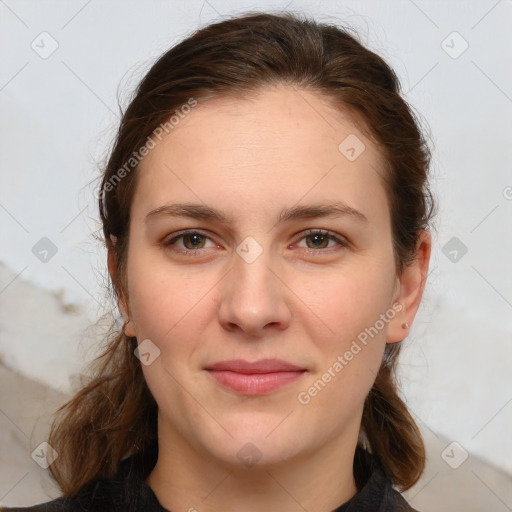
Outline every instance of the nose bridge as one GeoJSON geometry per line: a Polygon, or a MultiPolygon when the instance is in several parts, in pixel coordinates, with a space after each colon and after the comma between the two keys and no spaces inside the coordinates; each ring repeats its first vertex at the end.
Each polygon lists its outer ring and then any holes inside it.
{"type": "Polygon", "coordinates": [[[267,299],[273,294],[273,283],[271,283],[274,274],[270,270],[271,263],[269,251],[265,251],[256,256],[252,252],[252,248],[250,251],[241,256],[234,257],[232,277],[234,287],[233,290],[236,294],[243,296],[255,296],[260,295],[263,291],[267,299]]]}
{"type": "Polygon", "coordinates": [[[232,271],[228,273],[226,285],[224,289],[220,311],[221,322],[226,326],[232,327],[236,325],[245,331],[255,333],[269,324],[279,324],[283,329],[289,320],[289,311],[286,303],[283,285],[274,274],[272,256],[269,249],[265,248],[252,237],[247,237],[236,249],[236,254],[233,255],[233,266],[232,271]]]}

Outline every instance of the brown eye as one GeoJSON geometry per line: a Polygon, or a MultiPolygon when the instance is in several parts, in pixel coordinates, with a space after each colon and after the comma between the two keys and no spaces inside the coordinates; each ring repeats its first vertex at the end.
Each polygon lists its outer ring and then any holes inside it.
{"type": "Polygon", "coordinates": [[[186,235],[182,235],[184,246],[188,249],[194,250],[203,247],[205,242],[205,237],[199,234],[188,234],[186,235]]]}
{"type": "Polygon", "coordinates": [[[316,230],[311,230],[303,234],[302,239],[306,240],[306,249],[310,250],[315,251],[319,249],[330,249],[336,246],[348,247],[348,242],[342,237],[340,237],[328,231],[316,230]],[[334,242],[334,245],[329,246],[329,242],[334,242]]]}
{"type": "Polygon", "coordinates": [[[199,249],[207,249],[215,245],[206,246],[207,242],[212,240],[207,236],[201,232],[193,231],[181,232],[163,242],[164,247],[168,248],[174,252],[189,255],[196,255],[200,253],[199,249]]]}
{"type": "Polygon", "coordinates": [[[329,242],[329,238],[327,236],[320,234],[314,234],[312,235],[308,235],[308,236],[304,238],[307,240],[311,240],[311,244],[312,245],[308,244],[308,247],[313,249],[322,248],[326,248],[329,242]]]}

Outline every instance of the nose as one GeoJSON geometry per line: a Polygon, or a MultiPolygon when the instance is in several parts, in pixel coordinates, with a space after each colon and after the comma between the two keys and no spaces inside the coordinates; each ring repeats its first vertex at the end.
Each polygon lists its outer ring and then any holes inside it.
{"type": "Polygon", "coordinates": [[[284,330],[289,326],[291,318],[290,303],[291,292],[286,286],[275,265],[272,268],[270,259],[265,251],[256,260],[249,263],[235,253],[233,267],[222,282],[220,304],[218,313],[220,322],[223,328],[231,332],[238,330],[253,338],[260,338],[266,336],[273,330],[284,330]]]}

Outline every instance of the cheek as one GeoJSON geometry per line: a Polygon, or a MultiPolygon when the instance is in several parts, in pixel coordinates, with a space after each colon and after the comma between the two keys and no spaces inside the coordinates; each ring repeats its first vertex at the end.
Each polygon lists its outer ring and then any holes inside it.
{"type": "MultiPolygon", "coordinates": [[[[317,313],[317,323],[323,324],[328,327],[330,342],[329,344],[339,349],[346,344],[347,340],[356,339],[359,334],[367,332],[391,306],[390,299],[394,280],[392,270],[383,266],[370,264],[348,267],[339,272],[330,273],[329,280],[322,283],[323,292],[309,293],[305,301],[312,305],[311,310],[317,313]]],[[[383,327],[379,321],[378,327],[379,335],[385,337],[387,323],[383,327]]],[[[360,337],[364,338],[364,334],[360,337]]]]}
{"type": "Polygon", "coordinates": [[[161,256],[157,258],[144,258],[143,255],[134,254],[129,264],[129,290],[131,311],[138,337],[143,336],[163,342],[175,336],[177,331],[185,325],[190,329],[200,330],[201,324],[197,323],[197,313],[207,307],[210,302],[205,295],[209,288],[208,279],[185,272],[183,268],[173,267],[161,256]],[[193,316],[196,322],[190,323],[193,316]]]}
{"type": "Polygon", "coordinates": [[[378,263],[368,261],[369,265],[355,266],[332,275],[337,276],[328,283],[323,283],[330,292],[310,295],[310,299],[316,302],[315,306],[318,313],[318,318],[310,313],[310,338],[315,342],[318,364],[308,384],[313,395],[317,396],[316,407],[335,408],[340,415],[344,408],[354,409],[361,406],[374,381],[380,366],[386,342],[386,335],[389,321],[393,318],[390,301],[394,279],[392,259],[387,262],[378,263]],[[315,324],[317,328],[326,325],[330,328],[323,336],[315,332],[315,324]]]}

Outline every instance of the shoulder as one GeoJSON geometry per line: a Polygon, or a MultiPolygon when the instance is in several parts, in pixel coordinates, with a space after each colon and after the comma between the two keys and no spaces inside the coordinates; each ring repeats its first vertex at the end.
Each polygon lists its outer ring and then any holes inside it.
{"type": "Polygon", "coordinates": [[[113,496],[109,499],[108,495],[112,495],[113,486],[102,485],[97,483],[94,487],[89,487],[72,496],[62,497],[47,502],[32,506],[22,507],[0,507],[0,512],[72,512],[81,511],[94,512],[121,511],[118,507],[119,503],[114,503],[113,496]],[[95,494],[94,490],[100,490],[99,495],[95,494]]]}
{"type": "Polygon", "coordinates": [[[387,512],[419,512],[408,504],[404,498],[393,486],[391,481],[385,473],[378,459],[367,452],[358,448],[355,459],[357,467],[355,467],[356,482],[359,490],[355,497],[340,510],[340,512],[386,511],[387,512]]]}
{"type": "Polygon", "coordinates": [[[381,473],[373,473],[373,474],[367,485],[358,493],[357,498],[351,506],[347,508],[347,512],[377,511],[396,512],[419,512],[411,506],[398,491],[393,488],[391,482],[381,473]]]}
{"type": "Polygon", "coordinates": [[[141,481],[135,482],[129,478],[124,481],[112,480],[102,480],[88,486],[72,496],[61,497],[45,503],[27,507],[0,507],[0,512],[75,512],[79,511],[88,512],[137,512],[141,510],[152,512],[159,512],[163,511],[149,486],[141,481]]]}
{"type": "Polygon", "coordinates": [[[400,493],[393,489],[391,489],[388,495],[387,501],[390,511],[403,512],[419,512],[419,511],[411,507],[406,501],[400,493]]]}
{"type": "Polygon", "coordinates": [[[65,505],[62,500],[58,499],[45,503],[37,505],[26,507],[0,507],[0,512],[52,512],[61,511],[72,510],[71,505],[65,505]]]}
{"type": "Polygon", "coordinates": [[[144,480],[156,461],[155,448],[150,448],[129,457],[121,462],[115,475],[109,479],[99,479],[90,483],[73,495],[60,497],[51,501],[33,506],[12,508],[0,506],[0,512],[139,512],[143,510],[147,512],[167,512],[161,506],[152,490],[144,480]]]}
{"type": "Polygon", "coordinates": [[[120,482],[114,480],[99,480],[86,486],[76,493],[70,496],[63,496],[48,502],[32,506],[10,508],[8,507],[0,508],[0,512],[69,512],[81,510],[89,512],[101,512],[109,510],[116,511],[118,510],[117,506],[113,506],[113,499],[116,494],[121,498],[120,491],[120,482]]]}

